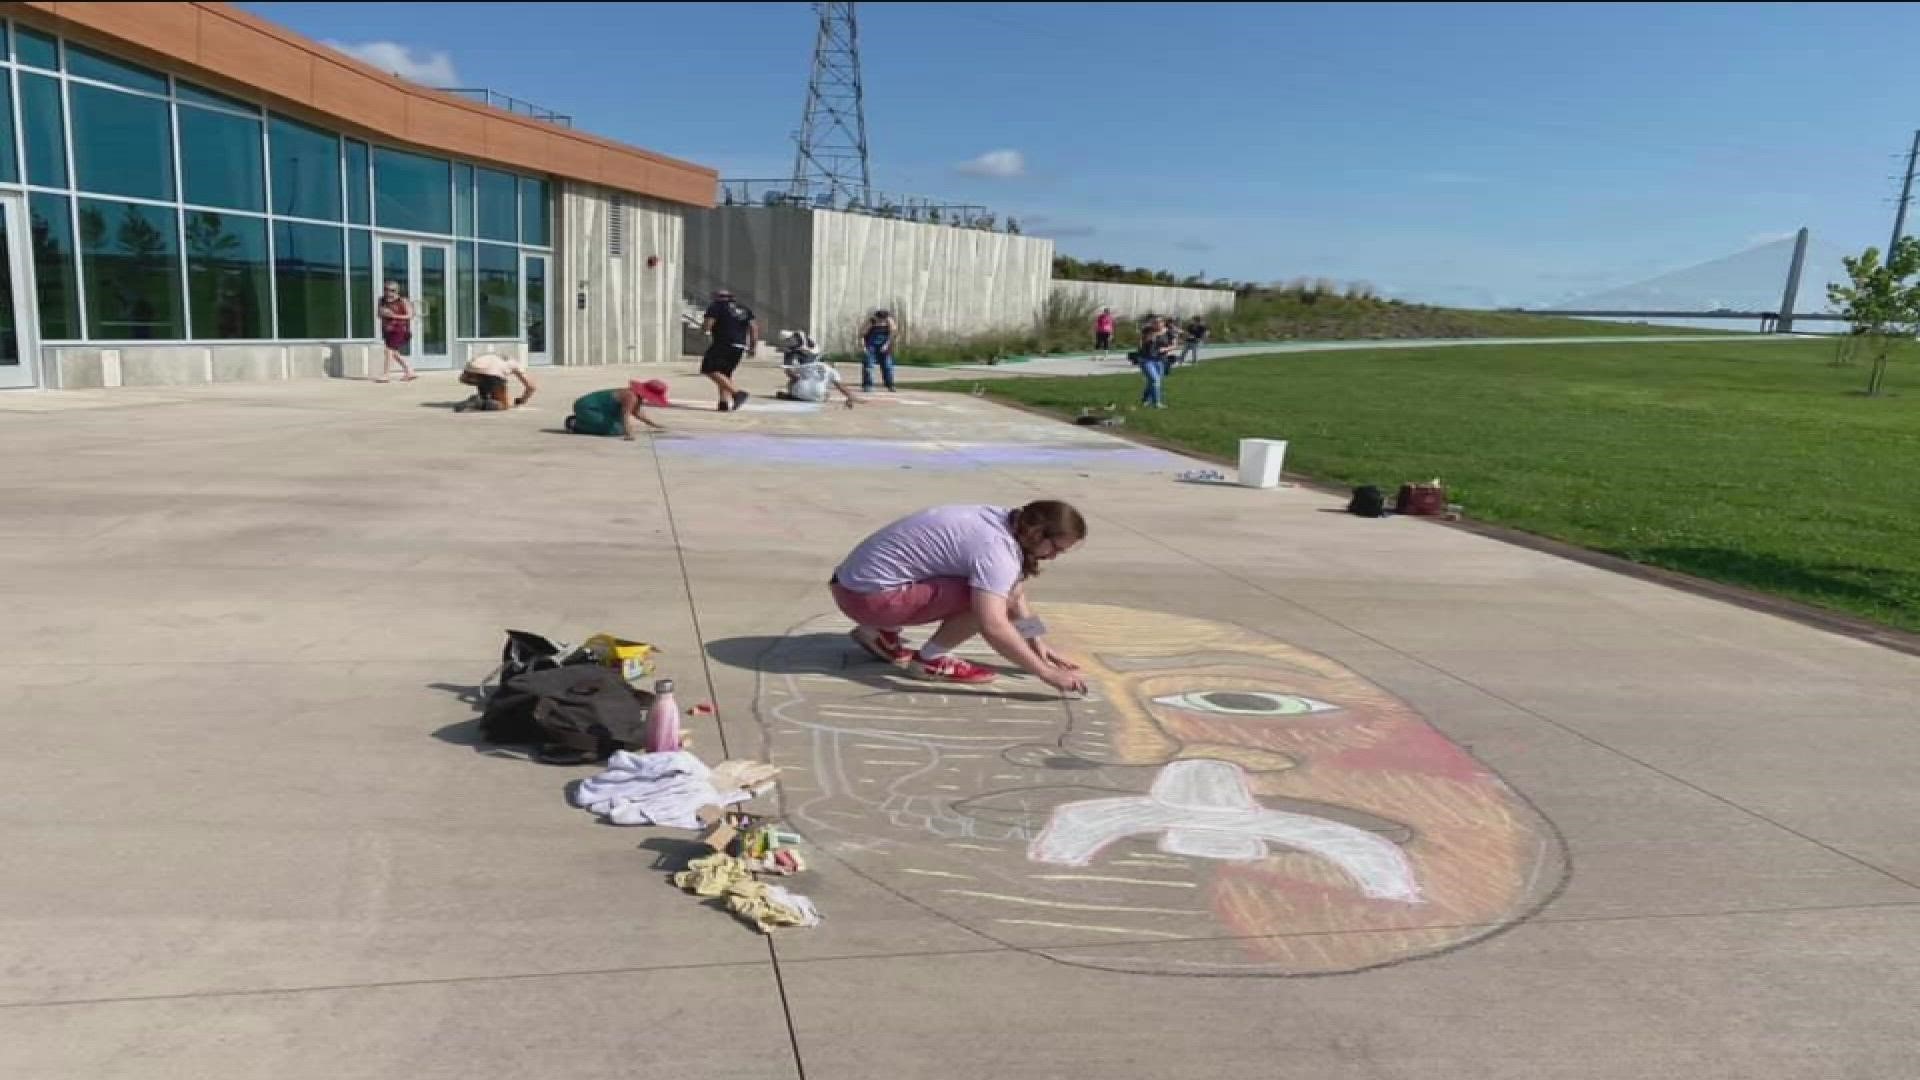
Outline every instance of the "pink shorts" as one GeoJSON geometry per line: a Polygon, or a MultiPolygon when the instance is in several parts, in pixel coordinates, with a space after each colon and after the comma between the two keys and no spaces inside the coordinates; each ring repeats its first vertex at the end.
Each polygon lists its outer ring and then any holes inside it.
{"type": "Polygon", "coordinates": [[[830,587],[840,611],[859,625],[877,628],[893,628],[939,622],[972,609],[972,590],[965,578],[936,578],[874,593],[857,593],[835,582],[830,587]]]}

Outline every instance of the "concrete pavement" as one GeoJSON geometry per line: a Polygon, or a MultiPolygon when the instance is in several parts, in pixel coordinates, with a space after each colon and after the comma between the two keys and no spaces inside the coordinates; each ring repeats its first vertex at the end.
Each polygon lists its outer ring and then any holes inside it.
{"type": "MultiPolygon", "coordinates": [[[[1202,362],[1243,356],[1384,349],[1413,349],[1460,346],[1563,345],[1638,343],[1734,341],[1751,343],[1804,340],[1798,335],[1695,335],[1606,336],[1525,338],[1521,337],[1316,341],[1293,341],[1259,344],[1224,344],[1203,346],[1202,362]]],[[[1090,353],[1014,359],[997,364],[966,364],[937,369],[910,369],[917,371],[937,370],[950,373],[991,374],[998,376],[1070,376],[1124,372],[1130,370],[1125,346],[1106,359],[1097,359],[1090,353]]]]}
{"type": "MultiPolygon", "coordinates": [[[[536,410],[455,416],[453,377],[0,396],[0,599],[10,647],[0,724],[0,1076],[37,1080],[462,1077],[1165,1077],[1896,1077],[1911,1073],[1912,1004],[1920,987],[1920,791],[1911,782],[1920,659],[1418,520],[1354,520],[1324,495],[1176,482],[1190,461],[963,397],[905,391],[851,412],[755,401],[742,415],[669,409],[670,436],[631,444],[556,433],[572,395],[625,380],[623,369],[549,371],[536,410]],[[806,831],[816,867],[789,884],[819,902],[826,924],[765,939],[665,883],[687,834],[603,826],[562,801],[572,770],[531,765],[474,744],[472,692],[510,626],[575,640],[603,628],[661,644],[685,702],[714,701],[719,718],[688,718],[702,756],[765,756],[786,768],[779,809],[806,831]],[[904,683],[853,655],[821,583],[850,544],[896,514],[943,501],[1018,501],[1069,498],[1092,519],[1092,539],[1035,582],[1045,615],[1097,677],[1090,701],[1064,703],[1022,677],[985,696],[904,683]],[[1242,795],[1258,808],[1264,856],[1246,857],[1246,818],[1209,808],[1242,795]],[[1169,815],[1166,828],[1086,809],[1114,799],[1169,815]]],[[[671,366],[676,395],[706,407],[703,382],[671,366]]],[[[770,392],[778,376],[755,364],[745,385],[770,392]]]]}

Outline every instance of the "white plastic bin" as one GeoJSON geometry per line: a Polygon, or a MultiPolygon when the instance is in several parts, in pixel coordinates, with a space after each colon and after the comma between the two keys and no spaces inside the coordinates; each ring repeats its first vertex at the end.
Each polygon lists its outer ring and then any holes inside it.
{"type": "Polygon", "coordinates": [[[1285,454],[1288,444],[1286,440],[1263,439],[1242,439],[1239,445],[1239,485],[1254,488],[1274,488],[1279,486],[1285,454]]]}

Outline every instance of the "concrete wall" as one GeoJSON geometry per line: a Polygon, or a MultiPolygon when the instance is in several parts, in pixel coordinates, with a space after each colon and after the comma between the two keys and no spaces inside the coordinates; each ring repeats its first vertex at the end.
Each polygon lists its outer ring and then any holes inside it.
{"type": "Polygon", "coordinates": [[[555,364],[572,366],[621,364],[676,359],[679,354],[678,318],[685,268],[685,230],[680,206],[577,183],[561,184],[552,289],[554,310],[551,349],[555,364]],[[617,212],[625,218],[622,254],[614,255],[608,233],[617,212]]]}
{"type": "MultiPolygon", "coordinates": [[[[811,211],[793,207],[725,207],[686,211],[687,267],[684,296],[689,307],[704,308],[713,289],[730,288],[757,316],[764,338],[771,341],[780,329],[808,329],[815,286],[812,275],[813,231],[811,211]]],[[[704,348],[704,339],[690,334],[687,343],[695,351],[704,348]]]]}
{"type": "Polygon", "coordinates": [[[1053,280],[1049,286],[1050,295],[1063,303],[1109,307],[1121,318],[1151,314],[1182,316],[1211,313],[1223,309],[1231,311],[1235,307],[1236,294],[1231,290],[1224,290],[1124,284],[1070,280],[1053,280]]]}
{"type": "Polygon", "coordinates": [[[126,386],[169,386],[241,381],[272,381],[328,377],[364,377],[376,371],[384,353],[379,345],[365,342],[313,343],[282,344],[172,344],[131,347],[104,347],[88,345],[45,346],[41,349],[43,387],[50,389],[108,388],[126,386]]]}
{"type": "MultiPolygon", "coordinates": [[[[63,345],[42,347],[42,386],[48,389],[110,388],[128,386],[170,386],[228,382],[256,382],[329,377],[358,379],[378,376],[385,358],[383,346],[370,342],[300,343],[280,344],[173,344],[131,347],[123,346],[63,345]]],[[[456,341],[450,366],[460,368],[472,356],[487,352],[518,359],[525,356],[525,343],[513,340],[456,341]]]]}
{"type": "MultiPolygon", "coordinates": [[[[888,307],[900,321],[906,340],[959,337],[1029,327],[1044,311],[1053,253],[1051,240],[804,208],[735,206],[687,212],[687,302],[700,307],[714,288],[729,287],[757,314],[765,341],[784,329],[808,329],[827,349],[849,349],[860,325],[875,308],[888,307]]],[[[702,347],[697,336],[688,335],[689,349],[702,347]]]]}
{"type": "Polygon", "coordinates": [[[897,317],[906,341],[967,337],[992,331],[1026,329],[1041,316],[1046,302],[1054,249],[1052,240],[829,211],[801,211],[812,216],[813,285],[808,328],[827,349],[851,348],[860,325],[875,308],[887,308],[897,317]]]}

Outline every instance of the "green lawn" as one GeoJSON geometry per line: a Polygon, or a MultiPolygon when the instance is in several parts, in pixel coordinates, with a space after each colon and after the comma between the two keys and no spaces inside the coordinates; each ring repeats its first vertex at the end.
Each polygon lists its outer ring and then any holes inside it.
{"type": "MultiPolygon", "coordinates": [[[[1289,471],[1343,485],[1371,483],[1386,487],[1439,476],[1470,517],[1550,536],[1629,559],[1843,610],[1909,630],[1920,630],[1920,378],[1919,350],[1897,356],[1889,377],[1891,396],[1866,399],[1864,366],[1832,367],[1833,343],[1759,341],[1378,350],[1221,360],[1169,375],[1167,411],[1131,411],[1128,429],[1214,455],[1233,455],[1242,436],[1287,438],[1289,471]]],[[[1137,402],[1141,379],[1129,374],[1088,378],[1021,378],[988,382],[990,394],[1071,415],[1088,405],[1137,402]]]]}

